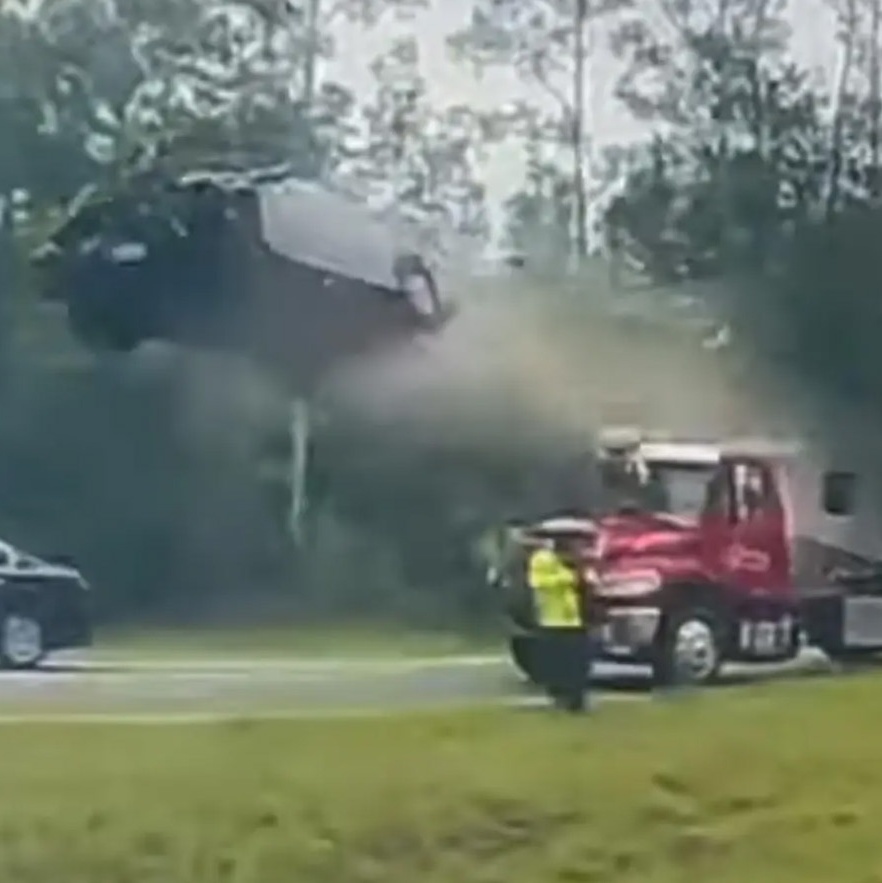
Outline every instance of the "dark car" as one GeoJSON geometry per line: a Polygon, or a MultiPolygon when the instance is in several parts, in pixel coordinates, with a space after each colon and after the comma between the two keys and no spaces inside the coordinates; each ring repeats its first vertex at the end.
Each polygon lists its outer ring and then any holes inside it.
{"type": "Polygon", "coordinates": [[[139,175],[111,194],[88,193],[73,205],[67,219],[33,258],[43,270],[43,296],[66,303],[70,324],[76,335],[93,349],[129,350],[148,340],[164,340],[190,346],[229,350],[249,356],[280,374],[299,391],[309,391],[336,365],[379,348],[388,348],[441,328],[452,313],[425,258],[409,243],[407,234],[377,220],[364,205],[334,190],[290,176],[283,170],[254,172],[196,172],[172,178],[156,173],[139,175]]]}
{"type": "Polygon", "coordinates": [[[78,569],[69,562],[54,561],[35,557],[0,539],[0,668],[22,670],[36,668],[51,652],[89,646],[92,642],[90,607],[90,587],[78,569]]]}

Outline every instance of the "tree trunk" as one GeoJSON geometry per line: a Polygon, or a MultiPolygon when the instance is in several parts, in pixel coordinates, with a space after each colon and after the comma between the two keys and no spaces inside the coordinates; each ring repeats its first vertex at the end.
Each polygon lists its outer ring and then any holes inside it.
{"type": "Polygon", "coordinates": [[[585,76],[585,30],[587,15],[587,0],[577,0],[574,25],[574,56],[573,103],[571,141],[573,156],[573,178],[575,229],[574,234],[576,266],[580,266],[588,251],[586,185],[584,148],[585,76]]]}
{"type": "Polygon", "coordinates": [[[824,210],[824,217],[827,222],[832,220],[838,207],[840,188],[840,178],[842,171],[842,143],[844,131],[843,105],[849,82],[853,63],[857,20],[856,0],[848,0],[846,15],[846,27],[841,67],[835,95],[834,113],[830,147],[830,158],[824,210]]]}
{"type": "Polygon", "coordinates": [[[311,110],[314,102],[316,89],[319,39],[318,33],[321,5],[321,0],[307,0],[305,24],[306,44],[302,64],[303,87],[302,102],[307,111],[311,110]]]}
{"type": "Polygon", "coordinates": [[[870,170],[870,194],[874,203],[879,199],[881,187],[880,183],[880,114],[882,110],[880,106],[880,59],[879,55],[880,25],[882,21],[882,0],[872,0],[871,15],[871,34],[869,50],[870,54],[869,64],[870,94],[870,147],[871,151],[870,170]]]}

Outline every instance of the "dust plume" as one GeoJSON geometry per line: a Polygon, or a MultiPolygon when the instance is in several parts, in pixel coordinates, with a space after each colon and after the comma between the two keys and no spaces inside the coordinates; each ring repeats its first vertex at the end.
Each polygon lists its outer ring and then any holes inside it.
{"type": "Polygon", "coordinates": [[[749,378],[742,363],[703,348],[700,335],[677,327],[610,315],[589,287],[567,287],[513,277],[506,280],[478,280],[462,285],[461,313],[439,337],[420,340],[406,349],[375,357],[337,374],[327,392],[331,401],[375,422],[393,424],[398,430],[453,445],[475,444],[505,446],[526,441],[557,441],[584,446],[598,426],[606,424],[638,424],[674,433],[697,435],[752,432],[775,409],[762,397],[768,386],[749,378]]]}

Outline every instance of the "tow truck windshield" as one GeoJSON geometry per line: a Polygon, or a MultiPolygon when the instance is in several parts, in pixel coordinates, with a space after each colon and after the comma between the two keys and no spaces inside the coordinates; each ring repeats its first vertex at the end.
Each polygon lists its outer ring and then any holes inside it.
{"type": "Polygon", "coordinates": [[[708,485],[716,469],[714,465],[650,462],[648,466],[649,470],[649,481],[654,490],[650,496],[655,505],[651,506],[652,511],[669,514],[679,517],[694,520],[698,519],[705,505],[708,485]]]}

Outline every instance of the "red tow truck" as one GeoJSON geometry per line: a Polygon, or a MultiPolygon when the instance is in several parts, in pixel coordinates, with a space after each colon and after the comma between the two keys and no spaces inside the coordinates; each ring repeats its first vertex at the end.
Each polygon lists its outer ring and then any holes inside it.
{"type": "Polygon", "coordinates": [[[540,522],[511,528],[517,553],[502,583],[507,587],[511,654],[516,665],[529,677],[536,680],[534,625],[523,565],[528,551],[541,537],[576,536],[587,575],[595,574],[595,596],[601,631],[601,658],[607,661],[650,666],[656,683],[713,682],[725,662],[780,662],[795,658],[803,646],[817,646],[833,659],[882,650],[882,568],[869,550],[882,536],[872,515],[870,494],[861,501],[856,473],[821,469],[795,445],[766,442],[717,443],[643,440],[638,443],[641,462],[664,497],[650,509],[632,508],[587,517],[569,512],[540,522]]]}

